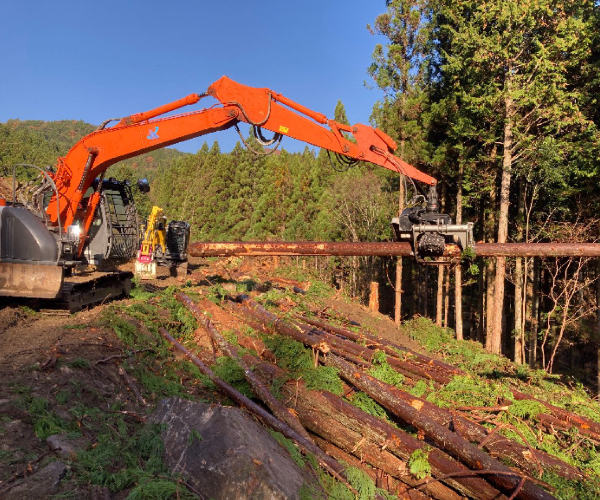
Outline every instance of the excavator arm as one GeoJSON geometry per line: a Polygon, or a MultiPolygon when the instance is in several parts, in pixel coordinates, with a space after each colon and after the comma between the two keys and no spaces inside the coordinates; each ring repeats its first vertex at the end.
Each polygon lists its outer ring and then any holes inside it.
{"type": "MultiPolygon", "coordinates": [[[[255,88],[242,85],[224,76],[212,84],[204,94],[192,94],[174,102],[149,111],[128,116],[109,128],[103,127],[81,139],[65,156],[59,159],[53,178],[58,195],[53,196],[47,208],[47,216],[55,226],[60,222],[65,232],[72,226],[79,232],[77,255],[81,255],[100,197],[100,188],[84,203],[84,196],[97,177],[102,179],[107,168],[119,161],[203,135],[227,129],[243,121],[254,127],[262,137],[261,130],[265,129],[274,133],[276,137],[287,136],[341,155],[351,160],[373,163],[426,184],[435,189],[436,180],[393,155],[396,145],[390,137],[379,129],[361,124],[348,126],[329,119],[324,115],[311,110],[267,88],[255,88]],[[209,108],[168,117],[163,115],[195,103],[207,96],[215,98],[219,103],[209,108]],[[354,142],[345,137],[352,135],[354,142]]],[[[430,211],[435,213],[438,203],[434,201],[430,211]]]]}

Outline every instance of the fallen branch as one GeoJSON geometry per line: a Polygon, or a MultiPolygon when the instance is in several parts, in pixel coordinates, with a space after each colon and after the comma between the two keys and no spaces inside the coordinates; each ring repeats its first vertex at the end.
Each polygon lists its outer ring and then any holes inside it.
{"type": "Polygon", "coordinates": [[[125,380],[130,389],[136,398],[143,406],[147,406],[147,403],[141,394],[132,378],[130,377],[122,366],[119,366],[118,371],[119,373],[125,380]]]}

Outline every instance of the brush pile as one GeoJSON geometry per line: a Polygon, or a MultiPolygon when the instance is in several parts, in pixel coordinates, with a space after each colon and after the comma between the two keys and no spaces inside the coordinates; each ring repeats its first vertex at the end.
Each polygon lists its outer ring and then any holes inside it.
{"type": "MultiPolygon", "coordinates": [[[[257,416],[265,424],[292,440],[304,454],[312,455],[329,474],[348,485],[348,466],[361,470],[377,487],[375,498],[458,500],[466,498],[477,500],[507,499],[546,500],[557,498],[597,498],[600,455],[596,455],[600,441],[600,423],[593,419],[593,408],[582,407],[583,416],[566,404],[539,398],[545,382],[529,379],[530,392],[516,376],[497,379],[479,376],[467,367],[487,359],[482,351],[466,351],[462,367],[451,365],[438,355],[430,356],[379,336],[346,317],[302,303],[302,307],[288,297],[294,295],[290,289],[287,300],[275,300],[267,294],[222,296],[218,302],[179,293],[174,297],[188,308],[200,325],[196,338],[202,340],[195,346],[186,348],[162,327],[159,332],[200,369],[228,398],[257,416]],[[216,376],[209,365],[221,363],[224,357],[244,372],[246,395],[216,376]]],[[[294,286],[296,297],[304,291],[294,286]]]]}

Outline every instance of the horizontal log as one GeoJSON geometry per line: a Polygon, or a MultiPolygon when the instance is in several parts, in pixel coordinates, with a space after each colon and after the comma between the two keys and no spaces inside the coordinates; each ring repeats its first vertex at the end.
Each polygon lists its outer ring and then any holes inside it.
{"type": "MultiPolygon", "coordinates": [[[[413,256],[412,246],[406,242],[305,242],[196,242],[189,245],[188,254],[193,257],[226,256],[379,256],[413,256]]],[[[476,256],[486,257],[600,257],[600,243],[477,243],[473,249],[476,256]]],[[[448,257],[455,257],[460,255],[460,249],[455,245],[448,245],[443,256],[448,257]]]]}

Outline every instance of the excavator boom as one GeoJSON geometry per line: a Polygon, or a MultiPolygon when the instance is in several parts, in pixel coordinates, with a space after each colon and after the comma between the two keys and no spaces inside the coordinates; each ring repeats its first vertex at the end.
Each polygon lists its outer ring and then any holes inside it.
{"type": "MultiPolygon", "coordinates": [[[[246,123],[252,127],[259,142],[270,144],[285,136],[293,138],[337,154],[346,162],[369,162],[428,185],[432,194],[428,199],[426,215],[416,210],[400,220],[400,239],[412,237],[416,248],[420,234],[414,227],[435,220],[442,237],[453,236],[440,226],[448,224],[449,219],[437,217],[436,180],[393,155],[397,144],[381,130],[362,124],[350,126],[335,121],[267,88],[255,88],[243,85],[223,76],[202,93],[190,95],[148,111],[127,116],[109,128],[110,120],[76,143],[64,157],[58,159],[55,172],[45,172],[45,189],[51,192],[50,203],[32,211],[28,207],[6,206],[0,210],[0,227],[4,220],[15,219],[8,232],[3,225],[0,241],[0,295],[19,295],[14,290],[26,287],[35,296],[35,286],[23,287],[18,281],[29,274],[35,282],[40,273],[34,266],[55,266],[63,270],[40,274],[46,277],[55,276],[56,285],[49,294],[64,287],[58,282],[68,271],[87,259],[86,252],[90,254],[90,232],[99,212],[98,208],[103,197],[104,174],[110,166],[120,161],[183,141],[246,123]],[[169,115],[210,96],[218,102],[209,108],[169,115]],[[272,142],[263,138],[262,130],[271,131],[274,135],[272,142]],[[26,251],[14,241],[33,241],[26,251]],[[36,218],[36,225],[30,222],[31,217],[36,218]]],[[[418,248],[432,248],[440,241],[428,237],[418,248]]],[[[95,248],[91,253],[102,256],[105,252],[95,248]]]]}
{"type": "Polygon", "coordinates": [[[392,154],[396,146],[393,140],[379,129],[361,124],[349,126],[327,119],[325,115],[313,111],[267,88],[254,88],[239,84],[225,76],[212,84],[204,94],[193,94],[155,109],[123,118],[113,127],[99,129],[80,140],[64,157],[59,159],[54,179],[59,194],[52,199],[46,214],[55,225],[60,217],[64,228],[81,222],[78,255],[82,252],[100,195],[93,195],[85,207],[82,200],[95,179],[103,176],[107,168],[116,162],[183,141],[232,127],[242,122],[334,152],[353,160],[373,163],[431,186],[436,185],[436,180],[392,154]],[[206,96],[213,96],[221,104],[213,107],[172,116],[163,115],[199,101],[206,96]],[[346,138],[342,132],[354,136],[355,142],[346,138]]]}

